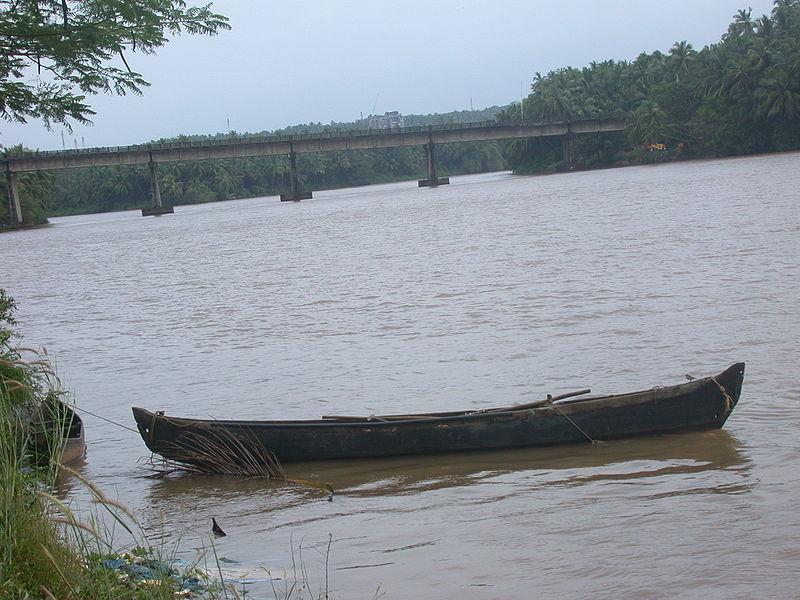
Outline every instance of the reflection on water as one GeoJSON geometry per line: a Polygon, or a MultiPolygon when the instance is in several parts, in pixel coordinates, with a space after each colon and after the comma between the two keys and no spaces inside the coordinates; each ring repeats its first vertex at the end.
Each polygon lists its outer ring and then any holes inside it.
{"type": "MultiPolygon", "coordinates": [[[[417,494],[445,488],[472,485],[504,475],[524,472],[537,478],[541,486],[577,486],[596,481],[622,481],[673,474],[684,474],[718,470],[746,474],[750,463],[740,452],[737,439],[725,430],[662,435],[645,438],[541,448],[527,448],[497,451],[342,461],[295,463],[287,466],[287,478],[330,484],[338,496],[371,497],[417,494]]],[[[219,503],[272,493],[293,505],[327,497],[324,493],[301,485],[256,479],[241,481],[222,476],[177,475],[155,480],[150,489],[150,504],[156,507],[162,500],[170,503],[185,495],[192,501],[200,497],[219,503]],[[286,488],[292,488],[292,493],[286,494],[286,488]]]]}
{"type": "Polygon", "coordinates": [[[54,483],[55,493],[62,498],[66,498],[72,494],[81,484],[79,481],[70,471],[74,471],[81,474],[86,466],[86,457],[84,457],[68,465],[68,470],[59,470],[54,483]]]}
{"type": "MultiPolygon", "coordinates": [[[[389,598],[670,597],[792,597],[796,592],[800,450],[796,347],[800,332],[799,154],[791,154],[526,178],[497,174],[452,179],[453,185],[421,191],[411,183],[326,192],[302,204],[256,199],[181,208],[169,217],[145,220],[130,213],[55,219],[53,227],[0,235],[0,282],[18,301],[27,343],[46,345],[81,406],[105,418],[131,427],[131,405],[197,418],[315,418],[322,414],[412,413],[513,404],[590,386],[598,395],[680,383],[686,373],[703,377],[742,359],[748,366],[741,399],[724,430],[565,447],[287,466],[290,477],[333,484],[333,502],[316,489],[276,482],[205,477],[148,478],[140,461],[148,455],[138,434],[85,415],[89,454],[79,471],[136,513],[154,540],[178,541],[181,554],[207,545],[213,515],[229,535],[214,542],[218,551],[241,571],[279,570],[291,563],[293,547],[324,549],[332,535],[329,571],[338,597],[369,596],[379,583],[389,598]]],[[[66,477],[59,490],[81,507],[89,503],[85,487],[66,477]]],[[[325,573],[319,551],[304,553],[309,575],[325,573]]],[[[255,597],[270,597],[270,590],[254,588],[255,597]]]]}

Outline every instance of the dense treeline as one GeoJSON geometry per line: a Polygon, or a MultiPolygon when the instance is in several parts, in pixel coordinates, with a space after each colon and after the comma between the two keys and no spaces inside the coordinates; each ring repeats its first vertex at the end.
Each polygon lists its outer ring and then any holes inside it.
{"type": "MultiPolygon", "coordinates": [[[[632,162],[787,150],[800,148],[800,0],[776,0],[771,14],[753,18],[750,10],[739,10],[720,42],[696,51],[687,41],[678,42],[666,53],[641,54],[636,60],[595,62],[582,69],[569,67],[534,76],[530,94],[524,101],[523,112],[526,121],[568,120],[604,116],[627,115],[626,135],[585,136],[575,139],[575,162],[586,167],[632,162]]],[[[538,139],[507,144],[507,157],[514,172],[535,172],[559,170],[566,167],[561,141],[538,139]]],[[[508,122],[521,118],[518,104],[505,110],[499,118],[508,122]]]]}
{"type": "MultiPolygon", "coordinates": [[[[163,202],[167,204],[187,204],[276,194],[289,190],[289,163],[285,156],[158,164],[159,185],[163,202]]],[[[305,189],[316,190],[426,177],[425,155],[422,148],[388,148],[390,149],[308,154],[297,155],[298,171],[305,189]]],[[[109,211],[142,207],[150,201],[150,182],[146,167],[110,167],[56,172],[55,194],[50,213],[54,215],[109,211]]],[[[438,168],[443,175],[492,171],[506,168],[500,145],[495,142],[476,142],[468,144],[444,145],[437,148],[438,168]]],[[[498,106],[480,111],[467,111],[430,115],[414,115],[406,117],[406,126],[477,121],[491,119],[501,110],[498,106]]],[[[258,135],[281,135],[367,129],[365,120],[347,123],[313,123],[294,126],[274,132],[262,132],[258,135]]],[[[181,136],[174,139],[162,139],[157,142],[185,141],[226,137],[237,134],[214,136],[181,136]]]]}

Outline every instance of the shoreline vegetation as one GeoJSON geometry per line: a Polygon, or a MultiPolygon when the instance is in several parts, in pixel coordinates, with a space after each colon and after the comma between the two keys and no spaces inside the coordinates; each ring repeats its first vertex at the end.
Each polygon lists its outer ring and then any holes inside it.
{"type": "MultiPolygon", "coordinates": [[[[720,41],[696,51],[688,41],[677,42],[666,52],[641,53],[634,61],[598,61],[582,68],[567,67],[533,75],[529,96],[508,106],[430,115],[406,115],[404,124],[412,126],[494,120],[500,123],[528,122],[566,121],[599,117],[626,116],[626,132],[575,137],[572,163],[565,162],[561,138],[538,138],[501,142],[478,142],[440,145],[438,156],[442,176],[508,170],[518,174],[540,174],[685,160],[800,150],[800,0],[775,0],[771,14],[755,17],[749,9],[738,10],[720,41]]],[[[26,226],[46,222],[46,217],[135,209],[151,203],[147,168],[130,166],[80,169],[50,173],[28,173],[19,175],[20,200],[26,226]]],[[[275,195],[289,188],[289,166],[284,157],[254,157],[237,159],[159,164],[160,191],[165,204],[179,205],[275,195]]],[[[298,155],[298,167],[305,189],[322,190],[415,179],[425,175],[425,157],[420,148],[394,148],[378,150],[298,155]]],[[[294,134],[368,128],[367,119],[346,123],[311,123],[259,134],[294,134]]],[[[156,142],[186,141],[237,136],[236,132],[213,135],[184,135],[156,142]]],[[[0,224],[8,222],[7,191],[0,185],[0,224]]],[[[4,149],[4,157],[24,151],[22,146],[4,149]]]]}

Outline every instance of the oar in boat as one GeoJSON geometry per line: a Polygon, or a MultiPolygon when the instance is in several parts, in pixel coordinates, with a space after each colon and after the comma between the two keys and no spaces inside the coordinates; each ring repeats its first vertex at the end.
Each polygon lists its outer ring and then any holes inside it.
{"type": "Polygon", "coordinates": [[[513,405],[505,407],[501,407],[489,409],[482,411],[475,411],[479,413],[510,412],[530,409],[554,403],[561,400],[591,393],[591,389],[584,389],[559,395],[554,397],[548,394],[544,400],[539,400],[527,403],[513,405]]]}
{"type": "Polygon", "coordinates": [[[323,420],[330,421],[375,422],[403,420],[415,420],[479,414],[488,414],[526,410],[543,406],[574,397],[591,393],[591,389],[584,389],[563,394],[553,397],[548,394],[547,398],[533,402],[502,407],[470,411],[432,413],[397,415],[380,415],[361,416],[339,415],[329,415],[321,416],[323,420]]]}

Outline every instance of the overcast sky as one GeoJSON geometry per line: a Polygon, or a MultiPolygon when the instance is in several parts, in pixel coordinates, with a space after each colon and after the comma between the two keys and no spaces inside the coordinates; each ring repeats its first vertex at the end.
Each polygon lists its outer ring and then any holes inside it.
{"type": "Polygon", "coordinates": [[[566,66],[582,66],[594,60],[635,58],[641,51],[666,50],[676,41],[687,40],[699,49],[718,40],[738,9],[752,6],[754,17],[771,11],[771,0],[475,0],[320,0],[303,2],[284,0],[217,0],[213,8],[229,17],[232,30],[215,37],[179,36],[155,56],[130,55],[127,62],[153,84],[141,96],[95,97],[90,101],[97,114],[91,127],[76,127],[72,134],[59,125],[49,132],[37,121],[21,126],[0,121],[0,144],[47,149],[61,149],[63,131],[66,147],[127,145],[180,134],[211,134],[228,130],[254,132],[307,122],[351,121],[372,112],[430,113],[502,105],[519,99],[523,85],[527,91],[533,73],[566,66]]]}

